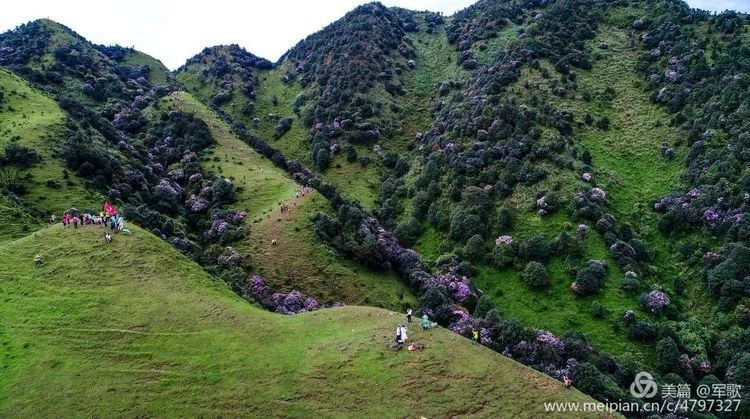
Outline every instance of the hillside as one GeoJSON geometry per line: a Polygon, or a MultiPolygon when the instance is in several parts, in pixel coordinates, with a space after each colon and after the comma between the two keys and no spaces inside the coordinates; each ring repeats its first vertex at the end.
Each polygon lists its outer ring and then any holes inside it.
{"type": "Polygon", "coordinates": [[[50,214],[55,213],[60,214],[70,207],[96,208],[96,194],[87,189],[77,176],[67,173],[64,163],[58,160],[59,154],[58,144],[66,134],[64,127],[65,115],[53,99],[33,88],[24,80],[1,68],[0,71],[0,145],[2,149],[12,145],[24,147],[36,153],[41,161],[21,171],[23,191],[0,194],[0,226],[0,242],[23,236],[37,229],[50,214]]]}
{"type": "MultiPolygon", "coordinates": [[[[273,286],[286,291],[297,289],[321,301],[382,307],[400,311],[417,304],[412,292],[391,272],[377,272],[344,257],[319,240],[314,233],[311,218],[318,211],[333,212],[326,198],[312,191],[304,196],[299,195],[300,186],[287,174],[234,135],[227,123],[221,120],[213,111],[186,92],[177,92],[162,99],[157,105],[160,110],[177,110],[190,113],[205,122],[217,144],[206,151],[201,163],[206,172],[231,179],[237,189],[237,199],[229,207],[246,213],[250,227],[248,235],[234,246],[249,260],[255,274],[260,275],[273,286]],[[282,203],[288,205],[291,211],[282,214],[279,209],[282,203]],[[270,245],[275,238],[279,246],[270,245]]],[[[153,118],[159,112],[155,107],[145,112],[153,118]]]]}
{"type": "Polygon", "coordinates": [[[411,339],[426,344],[426,350],[414,353],[387,350],[394,325],[401,320],[388,311],[362,307],[327,309],[296,316],[279,316],[251,306],[162,241],[139,228],[131,226],[132,235],[117,235],[111,245],[104,245],[99,228],[64,229],[58,226],[46,229],[0,247],[0,292],[3,296],[0,329],[0,414],[7,417],[76,415],[113,416],[190,415],[213,416],[300,416],[319,415],[444,416],[467,414],[536,416],[544,401],[583,401],[590,400],[576,390],[568,391],[561,384],[441,328],[426,333],[411,327],[411,339]],[[33,268],[35,254],[43,255],[43,267],[33,268]]]}
{"type": "MultiPolygon", "coordinates": [[[[57,22],[37,19],[0,36],[0,243],[11,242],[45,226],[49,214],[71,207],[98,208],[105,199],[117,205],[128,220],[159,238],[248,301],[269,310],[310,319],[329,319],[317,309],[343,304],[373,306],[401,312],[410,306],[457,334],[476,338],[486,347],[559,380],[571,376],[578,388],[598,400],[632,400],[629,389],[639,371],[650,371],[660,384],[738,384],[744,398],[750,397],[750,117],[750,15],[728,11],[714,15],[677,0],[481,0],[451,16],[372,3],[361,5],[291,47],[276,64],[233,44],[205,48],[172,74],[156,59],[131,48],[97,45],[57,22]]],[[[386,411],[385,416],[412,414],[386,411]]]]}

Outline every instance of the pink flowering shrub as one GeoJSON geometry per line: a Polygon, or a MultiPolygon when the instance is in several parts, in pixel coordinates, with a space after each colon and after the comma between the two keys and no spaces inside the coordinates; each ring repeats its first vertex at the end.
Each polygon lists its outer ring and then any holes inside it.
{"type": "Polygon", "coordinates": [[[209,206],[209,202],[201,198],[194,196],[196,195],[191,195],[188,200],[185,204],[186,208],[192,213],[199,213],[203,212],[207,210],[209,206]]]}
{"type": "Polygon", "coordinates": [[[636,316],[635,312],[632,310],[627,310],[623,315],[623,319],[627,322],[629,322],[635,320],[636,316]]]}
{"type": "Polygon", "coordinates": [[[547,345],[557,350],[562,351],[565,346],[563,342],[558,338],[551,333],[547,331],[543,330],[539,330],[536,338],[538,343],[543,345],[547,345]]]}
{"type": "Polygon", "coordinates": [[[641,300],[644,304],[645,308],[649,311],[653,313],[657,313],[661,311],[670,304],[670,299],[666,294],[658,290],[654,290],[649,293],[641,296],[641,300]]]}
{"type": "Polygon", "coordinates": [[[301,292],[294,290],[288,293],[273,293],[270,287],[264,281],[261,277],[256,275],[244,283],[242,291],[246,296],[255,301],[265,308],[283,314],[290,315],[315,310],[321,307],[317,300],[305,297],[301,292]]]}
{"type": "Polygon", "coordinates": [[[514,242],[512,236],[508,235],[502,235],[497,238],[495,242],[497,246],[506,245],[510,245],[514,242]]]}
{"type": "Polygon", "coordinates": [[[211,242],[218,242],[222,244],[230,244],[244,237],[246,233],[246,231],[243,225],[245,214],[244,212],[230,210],[212,211],[212,220],[209,228],[204,234],[204,240],[211,242]]]}
{"type": "Polygon", "coordinates": [[[218,265],[225,267],[237,266],[241,265],[244,260],[244,257],[232,247],[226,247],[221,255],[217,259],[218,265]]]}
{"type": "Polygon", "coordinates": [[[590,190],[591,195],[591,198],[596,201],[602,201],[606,198],[606,194],[604,190],[600,188],[596,187],[595,187],[590,190]]]}
{"type": "Polygon", "coordinates": [[[703,212],[703,219],[705,223],[708,227],[713,229],[717,227],[721,218],[720,214],[715,210],[710,208],[703,212]]]}

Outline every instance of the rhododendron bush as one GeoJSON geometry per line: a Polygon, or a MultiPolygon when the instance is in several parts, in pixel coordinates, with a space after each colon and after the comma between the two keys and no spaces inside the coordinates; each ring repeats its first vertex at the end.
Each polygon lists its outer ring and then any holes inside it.
{"type": "Polygon", "coordinates": [[[259,304],[266,309],[283,314],[290,315],[315,310],[322,306],[314,299],[304,296],[301,292],[294,290],[288,293],[273,292],[271,289],[260,276],[255,275],[239,284],[236,284],[239,288],[240,293],[259,304]]]}

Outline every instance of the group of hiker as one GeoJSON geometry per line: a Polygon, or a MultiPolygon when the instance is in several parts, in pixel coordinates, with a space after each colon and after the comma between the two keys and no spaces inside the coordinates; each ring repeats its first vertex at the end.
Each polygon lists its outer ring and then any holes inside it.
{"type": "MultiPolygon", "coordinates": [[[[395,343],[403,345],[407,338],[406,327],[402,324],[398,324],[396,331],[395,343]]],[[[422,317],[422,329],[427,330],[433,326],[431,322],[427,313],[425,312],[422,317]]],[[[475,326],[472,330],[472,341],[478,344],[480,338],[478,329],[475,326]]],[[[413,311],[410,307],[406,311],[407,323],[412,323],[413,311]]]]}
{"type": "MultiPolygon", "coordinates": [[[[299,199],[312,191],[312,188],[304,186],[300,186],[300,191],[296,192],[294,200],[292,202],[293,206],[296,206],[299,199]]],[[[280,203],[280,213],[284,214],[289,212],[291,207],[286,203],[280,203]]]]}
{"type": "MultiPolygon", "coordinates": [[[[408,336],[407,333],[407,327],[403,324],[398,324],[396,330],[395,344],[397,349],[400,349],[406,342],[408,336]]],[[[432,324],[427,313],[424,313],[422,317],[422,329],[426,330],[432,327],[432,324]]],[[[413,310],[409,307],[406,312],[407,323],[412,323],[413,310]]]]}
{"type": "MultiPolygon", "coordinates": [[[[407,330],[405,324],[397,324],[395,340],[393,347],[397,350],[402,349],[406,343],[407,337],[407,330]]],[[[427,330],[434,326],[430,320],[428,315],[425,311],[422,316],[422,329],[427,330]]],[[[480,335],[479,330],[475,327],[473,327],[471,337],[474,344],[480,344],[480,335]]],[[[573,383],[572,379],[567,374],[563,378],[563,383],[568,390],[572,387],[573,383]]],[[[408,325],[412,323],[413,311],[411,307],[406,310],[406,317],[408,325]]],[[[419,350],[424,348],[425,346],[413,343],[408,346],[409,351],[419,350]]]]}
{"type": "MultiPolygon", "coordinates": [[[[98,214],[80,211],[75,208],[68,209],[62,217],[61,222],[66,229],[72,226],[75,230],[80,226],[98,226],[109,229],[114,232],[122,232],[124,229],[124,217],[118,214],[116,208],[107,202],[98,214]]],[[[105,242],[109,243],[113,240],[110,232],[105,232],[104,237],[105,242]]],[[[57,217],[53,214],[50,218],[50,224],[57,224],[57,217]]]]}

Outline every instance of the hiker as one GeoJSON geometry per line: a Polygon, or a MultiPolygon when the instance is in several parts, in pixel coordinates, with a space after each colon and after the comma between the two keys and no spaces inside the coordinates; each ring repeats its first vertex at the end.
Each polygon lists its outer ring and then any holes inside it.
{"type": "Polygon", "coordinates": [[[74,227],[74,229],[77,229],[80,222],[80,219],[76,216],[72,218],[72,223],[74,227]]]}
{"type": "Polygon", "coordinates": [[[402,343],[401,330],[401,325],[399,324],[396,329],[395,343],[400,344],[402,343]]]}
{"type": "Polygon", "coordinates": [[[41,254],[37,254],[34,259],[34,263],[36,268],[37,268],[41,267],[43,263],[41,254]]]}
{"type": "Polygon", "coordinates": [[[56,223],[56,215],[54,214],[52,214],[50,218],[50,224],[53,225],[56,223]]]}
{"type": "Polygon", "coordinates": [[[276,238],[273,238],[271,242],[272,247],[273,246],[275,246],[279,243],[278,242],[276,238]]]}
{"type": "Polygon", "coordinates": [[[105,232],[104,237],[104,239],[107,244],[111,243],[112,239],[112,237],[110,233],[109,232],[105,232]]]}
{"type": "Polygon", "coordinates": [[[406,342],[407,338],[407,330],[405,326],[403,325],[399,325],[400,329],[401,343],[403,344],[406,342]]]}
{"type": "Polygon", "coordinates": [[[430,321],[427,313],[425,312],[422,317],[422,324],[423,330],[426,330],[430,328],[430,321]]]}
{"type": "Polygon", "coordinates": [[[570,377],[566,375],[563,380],[565,387],[569,389],[571,388],[572,384],[573,383],[571,378],[570,377]]]}
{"type": "Polygon", "coordinates": [[[411,323],[412,321],[412,309],[410,308],[408,308],[406,312],[407,320],[408,323],[411,323]]]}
{"type": "Polygon", "coordinates": [[[473,340],[474,343],[478,344],[479,342],[479,331],[476,329],[478,328],[473,328],[472,334],[473,340]]]}

